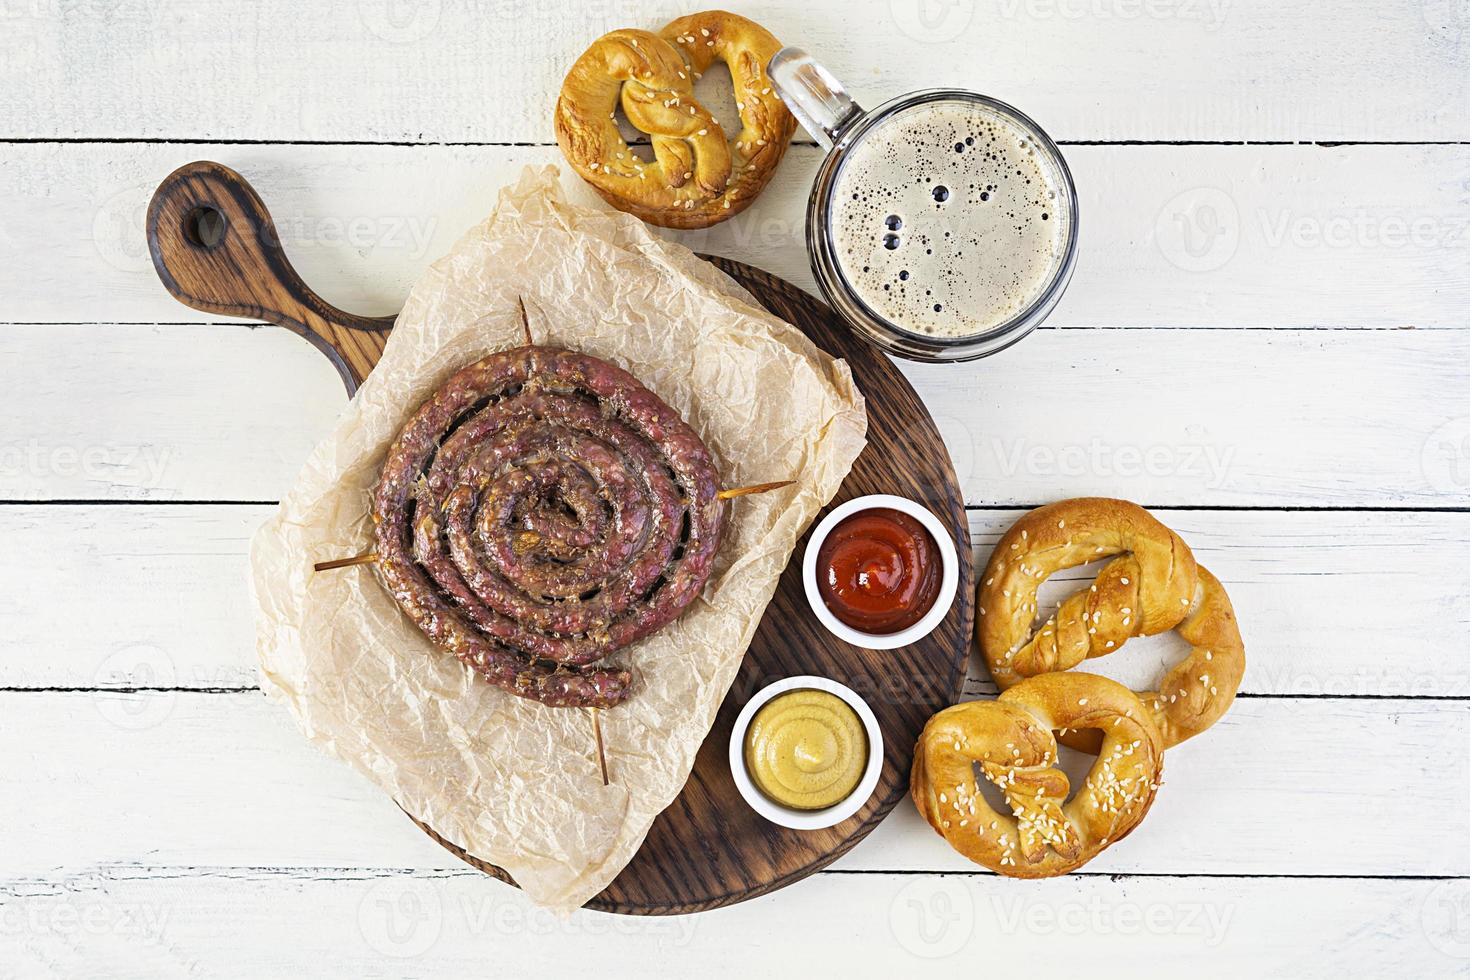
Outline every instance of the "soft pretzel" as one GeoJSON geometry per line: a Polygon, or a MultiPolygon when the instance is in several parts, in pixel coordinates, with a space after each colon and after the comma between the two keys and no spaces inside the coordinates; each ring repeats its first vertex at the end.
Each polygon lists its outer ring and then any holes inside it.
{"type": "MultiPolygon", "coordinates": [[[[1029,677],[1073,668],[1087,658],[1103,656],[1123,647],[1129,637],[1175,630],[1193,647],[1189,655],[1164,676],[1156,691],[1139,693],[1169,747],[1207,729],[1229,709],[1244,672],[1244,649],[1229,598],[1219,581],[1200,565],[1180,537],[1135,503],[1103,498],[1077,498],[1040,507],[1019,519],[996,546],[979,588],[977,630],[981,649],[995,682],[1004,690],[1029,677]],[[1068,597],[1039,629],[1033,629],[1039,584],[1054,572],[1117,554],[1102,568],[1091,587],[1068,597]]],[[[1083,733],[1066,738],[1066,745],[1095,750],[1096,737],[1083,733]]]]}
{"type": "Polygon", "coordinates": [[[768,31],[743,17],[721,11],[707,11],[676,19],[656,34],[634,29],[615,30],[594,42],[567,73],[555,111],[556,138],[569,163],[608,203],[654,224],[679,228],[704,228],[743,211],[764,188],[784,154],[796,123],[770,84],[764,68],[781,45],[768,31]],[[717,57],[729,66],[743,130],[731,142],[718,122],[693,96],[694,81],[717,57]],[[639,159],[624,141],[614,118],[619,103],[631,124],[649,135],[655,158],[651,163],[639,159]]]}
{"type": "Polygon", "coordinates": [[[1004,875],[1022,878],[1050,877],[1071,872],[1126,835],[1144,818],[1161,780],[1164,740],[1139,699],[1125,687],[1104,677],[1082,673],[1051,673],[1023,681],[991,701],[968,702],[943,710],[929,720],[918,741],[911,777],[911,795],[921,815],[964,857],[1004,875]],[[1058,757],[1055,729],[1099,729],[1101,749],[1076,797],[1067,802],[1070,785],[1066,774],[1053,767],[1058,757]],[[1013,814],[997,813],[982,796],[976,783],[976,762],[981,774],[1001,791],[1013,814]]]}

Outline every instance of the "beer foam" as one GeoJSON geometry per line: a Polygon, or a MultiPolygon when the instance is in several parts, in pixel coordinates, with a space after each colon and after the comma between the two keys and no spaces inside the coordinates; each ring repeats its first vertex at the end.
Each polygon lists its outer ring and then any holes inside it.
{"type": "Polygon", "coordinates": [[[982,103],[953,100],[922,103],[899,111],[861,135],[841,167],[835,182],[830,214],[838,268],[859,298],[880,317],[913,333],[946,338],[972,337],[999,326],[1029,306],[1044,290],[1064,260],[1069,217],[1056,189],[1060,180],[1044,150],[1010,120],[982,103]]]}

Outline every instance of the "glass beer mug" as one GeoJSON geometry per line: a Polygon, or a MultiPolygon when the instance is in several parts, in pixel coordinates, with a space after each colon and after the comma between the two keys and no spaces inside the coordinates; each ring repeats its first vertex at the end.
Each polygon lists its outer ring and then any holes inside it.
{"type": "Polygon", "coordinates": [[[903,95],[868,112],[854,102],[839,82],[803,51],[788,47],[776,53],[767,69],[774,87],[802,125],[826,151],[808,202],[805,237],[814,276],[830,305],[854,328],[888,352],[921,361],[963,361],[989,355],[1010,346],[1035,328],[1058,303],[1075,266],[1078,220],[1076,195],[1070,171],[1053,141],[1028,117],[1002,102],[962,89],[929,89],[903,95]]]}

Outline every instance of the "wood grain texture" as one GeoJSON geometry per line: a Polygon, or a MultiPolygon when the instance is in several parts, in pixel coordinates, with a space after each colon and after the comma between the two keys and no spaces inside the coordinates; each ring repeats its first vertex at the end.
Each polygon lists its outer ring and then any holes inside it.
{"type": "MultiPolygon", "coordinates": [[[[985,2],[731,0],[729,6],[825,62],[863,103],[874,104],[922,86],[965,85],[1014,103],[1062,139],[1247,140],[1470,139],[1470,95],[1464,70],[1470,38],[1464,6],[1455,0],[1387,0],[1336,5],[1327,17],[1319,4],[1270,0],[999,0],[985,2]]],[[[132,1],[112,4],[23,3],[7,17],[0,80],[8,90],[45,92],[46,98],[0,102],[0,136],[415,141],[552,141],[551,104],[568,66],[597,36],[621,26],[653,30],[696,7],[680,0],[606,0],[572,6],[516,0],[481,3],[458,0],[326,0],[308,5],[272,0],[222,7],[212,0],[132,1]]]]}
{"type": "MultiPolygon", "coordinates": [[[[1165,146],[1064,146],[1079,192],[1081,220],[1078,268],[1051,326],[1464,328],[1470,325],[1470,218],[1463,183],[1470,168],[1470,146],[1165,146]]],[[[162,175],[199,157],[220,160],[243,173],[270,202],[283,246],[301,275],[328,301],[347,310],[394,314],[420,273],[493,208],[498,191],[527,165],[558,165],[569,200],[605,208],[584,182],[572,175],[555,146],[344,146],[86,143],[9,145],[0,156],[0,199],[7,203],[0,243],[0,319],[24,322],[174,322],[218,319],[178,307],[159,286],[146,249],[147,204],[162,175]]],[[[756,204],[736,218],[702,232],[654,231],[700,251],[741,258],[810,291],[812,279],[804,249],[803,209],[821,155],[814,146],[794,146],[756,204]]]]}
{"type": "MultiPolygon", "coordinates": [[[[868,443],[834,502],[871,493],[899,494],[926,505],[953,529],[961,558],[958,595],[948,616],[932,634],[897,651],[875,652],[840,642],[817,623],[806,603],[799,562],[789,564],[681,794],[658,816],[631,862],[590,906],[632,914],[676,914],[718,907],[761,895],[807,876],[850,849],[879,823],[906,792],[914,742],[930,714],[959,697],[970,641],[973,581],[965,506],[941,439],[922,402],[890,361],[854,335],[822,304],[790,284],[731,260],[715,260],[719,267],[829,353],[845,359],[868,403],[868,443]],[[730,775],[726,751],[735,714],[764,683],[801,673],[837,678],[867,698],[884,734],[884,761],[876,790],[858,814],[831,829],[801,832],[769,824],[742,801],[730,775]]],[[[371,322],[341,314],[310,291],[285,261],[264,204],[240,175],[218,164],[197,161],[174,172],[159,187],[149,211],[149,241],[156,268],[170,292],[187,304],[218,313],[279,321],[309,339],[337,365],[350,394],[375,365],[390,327],[386,320],[371,322]],[[203,207],[224,215],[224,238],[211,245],[189,224],[203,207]]],[[[472,857],[416,819],[424,830],[474,867],[510,881],[501,869],[472,857]]]]}
{"type": "MultiPolygon", "coordinates": [[[[1461,702],[1365,697],[1242,698],[1215,737],[1185,746],[1144,829],[1094,864],[1099,874],[1022,884],[974,874],[903,807],[830,870],[779,894],[701,916],[625,918],[584,910],[560,922],[403,827],[403,815],[368,783],[305,745],[280,711],[253,694],[205,691],[254,682],[243,543],[268,508],[174,502],[276,499],[343,403],[334,368],[287,331],[154,324],[214,319],[175,304],[153,275],[144,237],[148,196],[164,173],[203,156],[244,169],[270,200],[291,262],[330,303],[363,313],[394,313],[417,274],[494,205],[495,190],[526,163],[557,163],[554,146],[425,144],[551,142],[548,110],[566,62],[601,30],[687,11],[668,0],[558,2],[125,0],[0,3],[0,138],[39,139],[0,148],[0,499],[67,502],[0,506],[0,684],[28,690],[1,694],[0,974],[26,976],[512,975],[645,976],[652,969],[718,978],[789,972],[864,977],[1081,966],[1088,976],[1463,976],[1470,892],[1457,751],[1466,738],[1461,702]],[[210,140],[348,140],[354,145],[140,142],[210,140]]],[[[973,504],[1032,503],[1084,489],[1163,503],[1284,509],[1164,512],[1228,580],[1251,646],[1248,692],[1465,697],[1466,514],[1289,509],[1470,506],[1463,344],[1425,338],[1426,327],[1470,327],[1465,145],[1299,146],[1296,141],[1470,140],[1470,20],[1460,0],[1407,0],[1329,5],[1298,0],[881,0],[733,1],[825,60],[867,102],[922,84],[969,84],[1021,106],[1064,140],[1285,140],[1284,146],[1066,146],[1084,201],[1083,263],[1053,326],[1192,329],[1042,331],[989,371],[954,380],[909,374],[938,419],[973,504]],[[1057,463],[1093,443],[1171,453],[1176,465],[1132,471],[1057,463]],[[1183,453],[1234,452],[1223,482],[1188,468],[1183,453]],[[1267,338],[1277,328],[1394,328],[1267,338]],[[1235,211],[1241,234],[1204,222],[1235,211]]],[[[816,152],[797,145],[746,222],[692,244],[810,284],[796,222],[816,152]]],[[[970,512],[981,559],[1014,511],[970,512]]],[[[1107,669],[1148,670],[1167,652],[1150,648],[1107,669]]]]}
{"type": "MultiPolygon", "coordinates": [[[[167,687],[194,690],[254,687],[257,682],[251,609],[239,599],[247,577],[248,537],[272,513],[269,505],[13,505],[0,506],[0,607],[0,689],[167,687]]],[[[1422,696],[1470,698],[1470,662],[1465,661],[1463,638],[1470,633],[1470,513],[1231,511],[1158,509],[1154,513],[1184,536],[1195,552],[1225,583],[1239,613],[1250,654],[1241,690],[1248,695],[1422,696]],[[1361,597],[1392,586],[1394,601],[1366,608],[1361,597]]],[[[1124,655],[1093,660],[1086,666],[1135,687],[1147,684],[1183,649],[1170,639],[1135,638],[1124,655]]],[[[983,568],[995,542],[1021,511],[969,511],[975,568],[983,568]]],[[[1042,602],[1053,602],[1090,581],[1090,568],[1062,572],[1042,585],[1042,602]]],[[[982,665],[973,661],[964,691],[971,697],[995,692],[982,665]]]]}
{"type": "Polygon", "coordinates": [[[495,976],[582,976],[595,964],[598,979],[647,978],[654,962],[662,974],[728,980],[787,975],[794,967],[818,976],[912,976],[974,967],[1014,976],[1036,968],[1041,949],[1047,962],[1086,964],[1090,980],[1135,980],[1142,960],[1159,975],[1319,978],[1463,975],[1451,912],[1470,897],[1470,882],[1426,880],[1072,877],[1018,884],[988,876],[822,875],[788,892],[713,915],[631,920],[584,909],[563,920],[532,906],[519,894],[469,872],[180,868],[144,865],[106,868],[79,875],[0,879],[0,915],[19,926],[7,934],[6,965],[20,977],[239,978],[253,980],[266,976],[459,977],[484,975],[491,959],[495,976]],[[90,931],[64,928],[72,922],[94,923],[90,931]]]}
{"type": "MultiPolygon", "coordinates": [[[[974,591],[968,524],[961,495],[940,437],[922,402],[887,358],[850,332],[824,304],[786,282],[730,259],[713,261],[779,317],[798,327],[822,349],[846,361],[868,405],[868,442],[830,506],[873,492],[895,494],[921,502],[954,529],[961,559],[957,597],[948,615],[930,636],[897,650],[873,651],[838,641],[816,621],[806,602],[799,566],[810,532],[800,539],[681,794],[656,818],[637,854],[607,888],[587,904],[591,908],[628,914],[681,914],[726,906],[763,895],[805,878],[847,852],[873,830],[906,795],[915,739],[930,716],[959,697],[968,658],[974,591]],[[817,831],[794,831],[766,822],[742,801],[729,773],[728,746],[735,717],[752,695],[774,680],[807,673],[836,679],[863,695],[873,709],[884,735],[884,762],[874,795],[857,814],[834,827],[817,831]]],[[[503,877],[501,870],[472,857],[420,824],[455,854],[481,870],[503,877]]]]}
{"type": "MultiPolygon", "coordinates": [[[[0,836],[0,865],[6,876],[84,875],[98,868],[143,864],[170,868],[295,868],[460,869],[460,862],[415,828],[375,784],[303,740],[286,712],[256,692],[106,691],[0,693],[0,757],[5,760],[6,793],[0,795],[0,825],[24,831],[0,836]]],[[[1268,697],[1239,699],[1209,734],[1178,747],[1165,759],[1163,787],[1144,824],[1083,869],[1092,874],[1331,876],[1470,875],[1470,781],[1457,777],[1460,748],[1470,740],[1470,700],[1268,697]]],[[[850,872],[968,873],[977,870],[940,839],[904,800],[876,830],[831,867],[850,872]]],[[[705,861],[703,845],[681,858],[687,865],[705,861]]]]}
{"type": "MultiPolygon", "coordinates": [[[[963,555],[956,603],[932,635],[898,650],[872,651],[835,640],[813,617],[805,599],[799,564],[809,533],[798,543],[681,794],[655,820],[637,854],[607,888],[587,904],[589,908],[628,914],[682,914],[726,906],[763,895],[805,878],[847,852],[875,828],[906,795],[915,740],[930,714],[958,698],[966,668],[973,615],[973,570],[969,560],[969,531],[962,500],[939,435],[920,400],[887,358],[850,333],[821,302],[779,279],[729,259],[714,263],[752,293],[774,314],[797,326],[821,348],[846,360],[868,405],[868,443],[830,506],[870,493],[894,493],[923,503],[956,531],[956,544],[963,555]],[[742,801],[730,775],[727,751],[734,718],[753,694],[776,679],[805,674],[828,676],[850,686],[870,702],[884,735],[884,763],[874,795],[857,814],[837,826],[819,831],[795,831],[766,822],[742,801]]],[[[423,829],[461,859],[487,873],[510,880],[500,868],[474,858],[421,823],[423,829]]]]}
{"type": "MultiPolygon", "coordinates": [[[[1470,507],[1470,395],[1461,367],[1470,360],[1470,331],[1042,330],[999,356],[967,365],[900,366],[936,420],[969,505],[1030,506],[1058,498],[1090,494],[1121,496],[1152,506],[1351,507],[1470,507]]],[[[0,500],[273,501],[284,495],[315,444],[329,432],[345,400],[328,361],[287,331],[223,325],[47,325],[0,328],[0,382],[6,386],[4,417],[11,427],[0,443],[0,500]]]]}
{"type": "Polygon", "coordinates": [[[178,168],[159,185],[147,207],[146,235],[153,266],[168,292],[182,304],[210,314],[265,321],[285,327],[307,339],[333,363],[349,392],[353,394],[381,356],[394,318],[363,318],[333,307],[306,286],[285,255],[276,226],[256,191],[237,172],[211,161],[195,161],[178,168]]]}

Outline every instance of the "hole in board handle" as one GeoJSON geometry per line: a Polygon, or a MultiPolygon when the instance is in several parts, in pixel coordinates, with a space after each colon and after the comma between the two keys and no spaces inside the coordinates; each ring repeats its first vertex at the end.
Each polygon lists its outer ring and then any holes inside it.
{"type": "Polygon", "coordinates": [[[214,207],[205,205],[194,208],[184,219],[184,236],[194,245],[207,249],[213,249],[222,242],[226,229],[226,222],[222,213],[214,207]]]}

